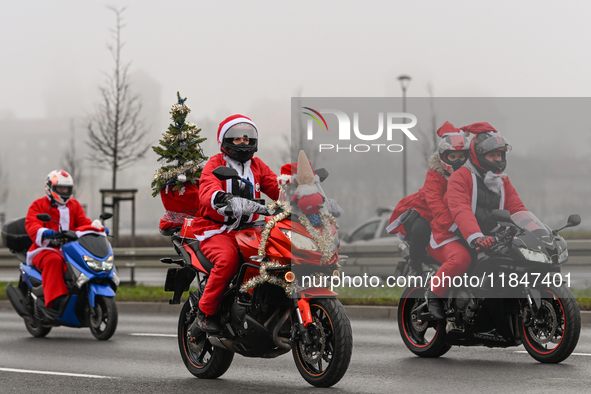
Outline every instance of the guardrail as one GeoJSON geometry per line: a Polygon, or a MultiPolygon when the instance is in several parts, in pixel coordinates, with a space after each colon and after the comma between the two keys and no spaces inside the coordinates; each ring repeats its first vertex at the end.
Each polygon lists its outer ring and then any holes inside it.
{"type": "MultiPolygon", "coordinates": [[[[368,267],[377,268],[381,267],[393,269],[401,257],[396,245],[342,245],[340,253],[349,257],[344,267],[358,267],[363,273],[368,267]]],[[[113,248],[117,266],[122,267],[127,263],[133,262],[136,268],[166,267],[159,260],[164,257],[170,257],[177,258],[176,253],[172,247],[113,248]]],[[[568,265],[591,265],[591,240],[574,240],[568,242],[570,256],[568,265]]],[[[16,259],[8,249],[0,248],[0,267],[16,267],[16,259]]]]}

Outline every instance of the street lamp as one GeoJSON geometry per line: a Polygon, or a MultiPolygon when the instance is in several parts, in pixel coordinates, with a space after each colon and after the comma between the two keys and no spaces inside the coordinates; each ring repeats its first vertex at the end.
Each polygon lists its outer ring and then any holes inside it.
{"type": "MultiPolygon", "coordinates": [[[[406,142],[406,138],[404,134],[402,136],[403,142],[402,140],[403,152],[403,197],[407,197],[407,165],[406,142]]],[[[407,75],[401,75],[397,78],[400,83],[402,91],[402,104],[403,108],[402,110],[404,114],[406,111],[406,91],[411,81],[411,77],[407,75]]],[[[406,118],[403,118],[403,123],[406,123],[406,118]]]]}

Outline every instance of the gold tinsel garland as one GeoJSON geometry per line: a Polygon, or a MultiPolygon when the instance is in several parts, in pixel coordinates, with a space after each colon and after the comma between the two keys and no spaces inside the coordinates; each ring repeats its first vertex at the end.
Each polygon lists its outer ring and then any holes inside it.
{"type": "MultiPolygon", "coordinates": [[[[320,263],[324,264],[329,261],[333,254],[332,247],[333,241],[333,237],[330,224],[333,224],[338,230],[338,225],[334,216],[329,213],[321,213],[320,216],[323,226],[323,231],[319,231],[314,228],[308,218],[303,214],[299,214],[299,219],[313,239],[322,253],[320,263]]],[[[266,270],[270,267],[279,267],[284,265],[279,263],[267,262],[263,262],[260,267],[260,274],[250,279],[240,287],[240,291],[246,292],[257,286],[266,282],[274,284],[283,288],[288,296],[291,296],[291,292],[298,286],[294,283],[290,283],[277,276],[268,274],[266,270]]],[[[262,259],[266,257],[266,244],[271,231],[277,224],[291,214],[291,208],[290,204],[284,201],[273,201],[268,206],[269,210],[274,210],[278,208],[283,209],[283,212],[275,216],[267,222],[261,234],[261,242],[258,251],[258,256],[262,259]]],[[[322,274],[316,272],[316,276],[321,276],[322,274]]],[[[337,265],[337,269],[341,268],[337,265]]]]}
{"type": "Polygon", "coordinates": [[[299,219],[317,245],[322,254],[321,256],[320,263],[323,264],[327,263],[333,255],[332,246],[334,242],[330,224],[333,224],[338,230],[338,225],[333,215],[329,213],[319,213],[323,226],[322,232],[313,227],[309,219],[303,213],[299,215],[299,219]]]}
{"type": "Polygon", "coordinates": [[[255,287],[264,283],[270,283],[282,287],[288,296],[291,296],[292,284],[288,282],[284,279],[278,276],[267,273],[267,268],[274,267],[283,267],[284,265],[280,263],[270,262],[263,262],[260,267],[260,274],[257,276],[250,279],[241,286],[240,289],[241,292],[247,292],[255,287]]]}

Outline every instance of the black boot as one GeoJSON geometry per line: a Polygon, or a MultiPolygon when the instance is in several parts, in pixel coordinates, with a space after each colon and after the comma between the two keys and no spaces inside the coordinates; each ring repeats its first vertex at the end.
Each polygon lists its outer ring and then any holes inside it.
{"type": "Polygon", "coordinates": [[[52,305],[49,309],[54,312],[61,314],[67,305],[68,297],[67,295],[61,295],[56,298],[52,301],[52,305]]]}
{"type": "MultiPolygon", "coordinates": [[[[203,312],[199,311],[196,318],[197,327],[202,331],[208,333],[219,333],[221,330],[221,326],[218,315],[205,315],[203,312]]],[[[192,328],[195,325],[193,324],[192,328]]]]}
{"type": "Polygon", "coordinates": [[[438,320],[445,320],[445,313],[443,307],[443,300],[434,293],[432,291],[428,290],[426,294],[426,300],[429,311],[434,318],[438,320]]]}

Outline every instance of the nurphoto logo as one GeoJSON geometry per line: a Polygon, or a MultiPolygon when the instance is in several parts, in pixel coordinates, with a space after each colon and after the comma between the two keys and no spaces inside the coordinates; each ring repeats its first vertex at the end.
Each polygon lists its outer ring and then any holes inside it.
{"type": "Polygon", "coordinates": [[[353,137],[351,131],[351,121],[349,116],[343,111],[332,109],[322,109],[318,111],[308,107],[301,107],[307,111],[301,112],[308,116],[307,123],[307,140],[314,140],[314,124],[322,131],[329,132],[328,124],[325,118],[322,114],[330,114],[335,115],[338,123],[338,141],[376,141],[376,143],[347,144],[337,143],[338,144],[320,143],[318,146],[319,152],[327,151],[344,152],[355,152],[364,153],[372,151],[397,153],[403,151],[403,146],[399,144],[390,144],[385,142],[391,142],[396,132],[401,131],[412,141],[418,140],[410,130],[413,127],[417,125],[417,119],[415,115],[408,113],[388,112],[385,117],[383,112],[378,112],[378,131],[371,133],[362,133],[359,126],[359,112],[353,112],[353,137]],[[386,143],[377,143],[380,140],[386,143]]]}

